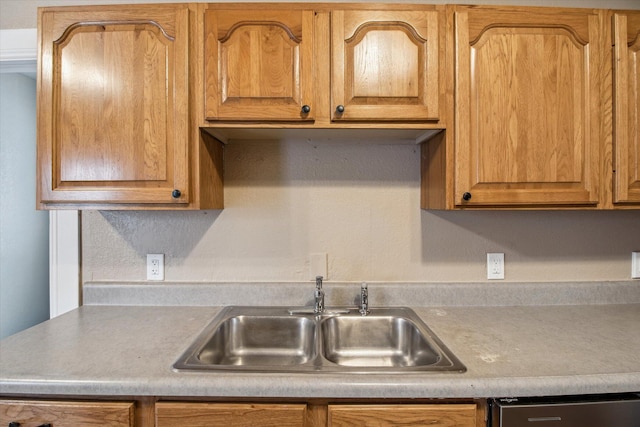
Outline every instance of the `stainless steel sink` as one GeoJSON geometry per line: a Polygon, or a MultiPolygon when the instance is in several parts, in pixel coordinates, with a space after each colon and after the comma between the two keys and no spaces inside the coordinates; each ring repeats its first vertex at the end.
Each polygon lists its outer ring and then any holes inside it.
{"type": "Polygon", "coordinates": [[[268,307],[242,307],[232,306],[222,310],[188,348],[174,365],[175,370],[235,371],[254,372],[395,372],[435,371],[465,372],[466,368],[444,345],[410,308],[372,308],[369,315],[363,316],[355,309],[328,310],[320,316],[304,308],[268,307]]]}
{"type": "Polygon", "coordinates": [[[244,314],[228,318],[217,326],[213,335],[197,353],[197,358],[202,363],[216,365],[258,366],[286,366],[303,364],[314,358],[315,336],[315,322],[310,318],[276,315],[272,316],[244,314]]]}
{"type": "Polygon", "coordinates": [[[357,367],[385,367],[394,368],[436,365],[440,358],[438,350],[431,345],[415,323],[406,318],[392,315],[374,315],[363,317],[350,316],[329,318],[322,322],[323,354],[326,359],[338,365],[357,367]]]}

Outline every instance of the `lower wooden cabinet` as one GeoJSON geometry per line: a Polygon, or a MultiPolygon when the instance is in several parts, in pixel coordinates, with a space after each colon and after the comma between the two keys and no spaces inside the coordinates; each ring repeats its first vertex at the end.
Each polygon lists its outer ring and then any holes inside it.
{"type": "Polygon", "coordinates": [[[265,404],[243,403],[194,403],[160,402],[156,405],[156,427],[180,427],[184,426],[197,427],[223,426],[228,427],[260,426],[267,427],[296,427],[305,426],[307,404],[265,404]]]}
{"type": "Polygon", "coordinates": [[[156,407],[156,427],[176,427],[180,426],[201,427],[219,426],[232,427],[260,426],[265,427],[367,427],[420,426],[430,425],[442,427],[476,427],[484,424],[484,413],[479,414],[479,407],[475,403],[461,404],[342,404],[314,405],[308,404],[232,403],[157,402],[156,407]]]}
{"type": "Polygon", "coordinates": [[[477,408],[475,404],[413,404],[405,405],[401,404],[395,405],[328,405],[327,427],[369,427],[421,426],[456,427],[476,427],[476,414],[477,408]]]}
{"type": "Polygon", "coordinates": [[[98,402],[82,401],[14,400],[0,400],[0,426],[13,425],[23,427],[32,427],[46,425],[53,427],[83,427],[87,426],[116,427],[135,427],[134,410],[135,402],[110,402],[102,401],[98,402]]]}
{"type": "Polygon", "coordinates": [[[485,427],[486,404],[484,400],[466,401],[455,400],[437,401],[424,400],[414,403],[406,403],[396,400],[389,403],[366,402],[368,400],[354,401],[303,401],[286,403],[267,401],[244,402],[162,401],[155,397],[138,397],[128,401],[113,401],[13,399],[0,399],[0,426],[39,427],[43,426],[58,427],[212,427],[364,427],[427,426],[450,427],[485,427]]]}

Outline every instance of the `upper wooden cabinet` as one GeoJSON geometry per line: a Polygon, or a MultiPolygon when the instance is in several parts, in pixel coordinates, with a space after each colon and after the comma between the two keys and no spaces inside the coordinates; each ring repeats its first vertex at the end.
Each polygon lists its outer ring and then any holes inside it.
{"type": "Polygon", "coordinates": [[[314,36],[314,12],[310,10],[240,10],[206,10],[205,18],[205,119],[212,120],[308,121],[313,119],[315,113],[313,40],[314,36]]]}
{"type": "Polygon", "coordinates": [[[159,209],[218,209],[223,207],[222,141],[268,129],[277,135],[301,135],[290,129],[349,138],[380,138],[422,141],[422,207],[437,209],[497,208],[518,209],[591,209],[636,208],[640,205],[640,57],[640,12],[530,7],[355,3],[250,3],[85,6],[46,8],[39,10],[38,115],[38,173],[37,194],[39,208],[159,209]]]}
{"type": "Polygon", "coordinates": [[[606,116],[611,100],[609,77],[610,64],[607,60],[607,37],[604,12],[584,9],[520,8],[498,7],[454,7],[455,83],[455,172],[454,205],[460,207],[487,206],[508,207],[554,207],[563,206],[596,207],[600,201],[600,180],[603,172],[601,156],[610,137],[606,116]]]}
{"type": "Polygon", "coordinates": [[[434,10],[403,11],[399,10],[337,10],[331,12],[332,85],[332,120],[375,120],[379,121],[438,120],[440,116],[440,98],[439,25],[441,14],[434,10]]]}
{"type": "MultiPolygon", "coordinates": [[[[39,208],[97,207],[105,209],[146,208],[184,208],[205,207],[203,194],[213,191],[221,194],[221,176],[216,178],[214,170],[221,170],[221,147],[199,135],[190,122],[189,72],[190,68],[190,18],[188,5],[118,6],[55,8],[41,9],[39,17],[40,48],[38,78],[38,202],[39,208]],[[217,190],[200,186],[201,174],[209,174],[213,186],[219,185],[217,190]],[[208,160],[199,159],[202,153],[208,160]]],[[[221,195],[208,207],[221,207],[221,195]]]]}
{"type": "Polygon", "coordinates": [[[440,62],[445,9],[441,6],[405,5],[397,8],[390,5],[353,5],[347,9],[332,9],[330,4],[314,4],[314,10],[305,9],[305,4],[278,5],[268,8],[248,9],[244,7],[224,8],[220,5],[210,5],[204,13],[204,117],[206,121],[235,121],[254,122],[290,122],[325,126],[331,122],[416,122],[437,122],[441,117],[441,105],[444,101],[443,68],[440,62]]]}
{"type": "Polygon", "coordinates": [[[625,11],[613,13],[614,55],[614,147],[614,203],[624,205],[640,204],[640,12],[625,11]]]}
{"type": "Polygon", "coordinates": [[[187,8],[178,6],[129,7],[65,10],[46,9],[40,15],[40,57],[38,79],[38,122],[39,202],[44,205],[59,203],[188,203],[190,194],[188,170],[188,53],[189,29],[187,8]]]}

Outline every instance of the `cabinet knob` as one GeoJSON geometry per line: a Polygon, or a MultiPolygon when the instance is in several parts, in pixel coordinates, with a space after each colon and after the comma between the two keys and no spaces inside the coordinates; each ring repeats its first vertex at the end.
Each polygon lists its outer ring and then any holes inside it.
{"type": "Polygon", "coordinates": [[[470,192],[464,192],[462,196],[463,200],[468,201],[472,198],[472,196],[470,192]]]}
{"type": "Polygon", "coordinates": [[[176,199],[180,198],[181,196],[181,191],[177,189],[174,189],[172,192],[172,197],[176,199]]]}
{"type": "Polygon", "coordinates": [[[301,109],[301,110],[303,114],[307,114],[311,111],[311,107],[308,105],[303,105],[301,109]]]}
{"type": "Polygon", "coordinates": [[[338,105],[336,108],[336,112],[340,114],[344,112],[345,111],[345,107],[342,105],[338,105]]]}
{"type": "Polygon", "coordinates": [[[37,426],[39,427],[52,427],[52,424],[50,423],[46,423],[44,424],[37,426]]]}
{"type": "Polygon", "coordinates": [[[20,427],[20,423],[18,422],[9,422],[8,427],[20,427]]]}

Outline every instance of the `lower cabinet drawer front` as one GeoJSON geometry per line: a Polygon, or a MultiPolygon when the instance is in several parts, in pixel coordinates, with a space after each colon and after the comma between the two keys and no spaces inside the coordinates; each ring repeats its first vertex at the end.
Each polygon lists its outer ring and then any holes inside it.
{"type": "Polygon", "coordinates": [[[254,404],[194,403],[166,402],[157,402],[156,407],[156,427],[212,427],[216,426],[231,427],[259,426],[264,427],[300,427],[305,425],[306,404],[254,404]]]}
{"type": "Polygon", "coordinates": [[[328,427],[361,427],[426,426],[449,427],[476,427],[476,404],[433,404],[417,405],[408,404],[406,405],[329,405],[328,412],[328,427]]]}
{"type": "Polygon", "coordinates": [[[73,401],[54,401],[0,400],[0,426],[7,426],[10,422],[18,423],[22,426],[37,426],[50,423],[52,427],[83,427],[87,426],[114,427],[134,427],[134,410],[135,406],[133,402],[95,402],[73,401]]]}

